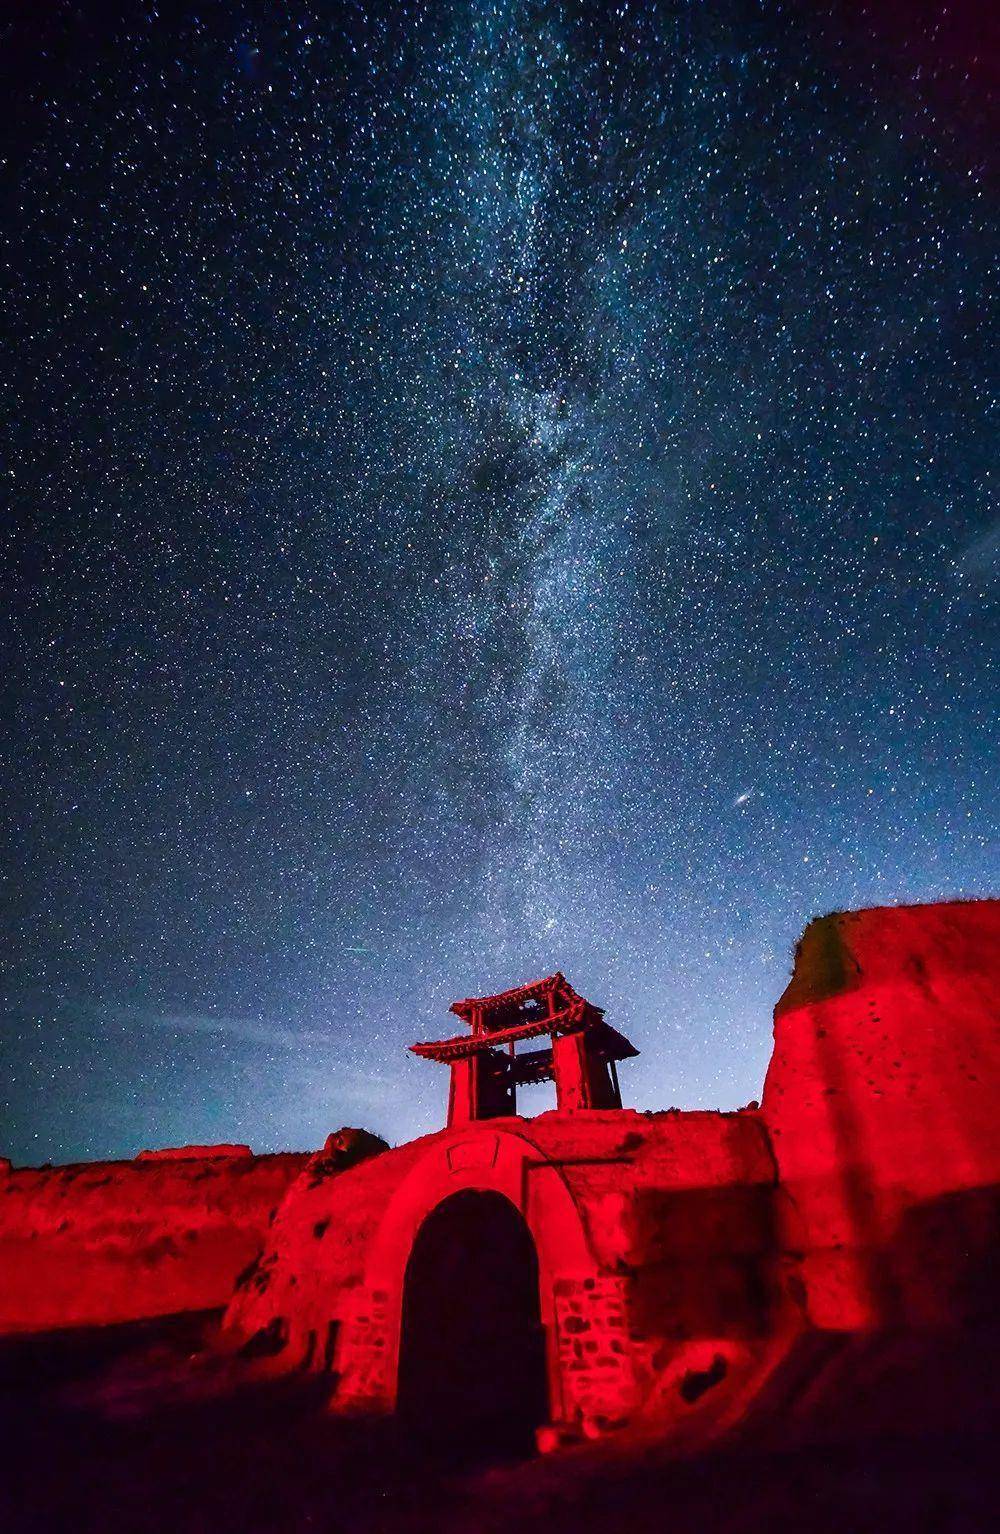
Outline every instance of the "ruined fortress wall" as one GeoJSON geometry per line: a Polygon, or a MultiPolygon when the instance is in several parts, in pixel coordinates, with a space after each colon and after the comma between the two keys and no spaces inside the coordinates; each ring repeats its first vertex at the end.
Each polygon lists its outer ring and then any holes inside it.
{"type": "Polygon", "coordinates": [[[783,1240],[798,1256],[800,1294],[815,1325],[840,1329],[897,1321],[936,1323],[973,1317],[987,1308],[996,1283],[995,1262],[1000,1162],[1000,902],[983,901],[836,914],[810,923],[799,946],[792,980],[775,1011],[775,1047],[761,1104],[788,1199],[783,1240]]]}
{"type": "Polygon", "coordinates": [[[271,1215],[307,1158],[302,1155],[213,1155],[210,1147],[192,1153],[158,1153],[131,1161],[0,1171],[0,1333],[118,1322],[225,1305],[240,1271],[257,1255],[271,1215]]]}
{"type": "Polygon", "coordinates": [[[12,1171],[0,1161],[0,1331],[108,1323],[228,1304],[228,1335],[285,1367],[353,1368],[355,1392],[381,1371],[383,1393],[408,1252],[423,1218],[459,1188],[493,1189],[523,1211],[540,1254],[546,1325],[558,1338],[561,1363],[582,1376],[588,1348],[603,1368],[614,1332],[623,1330],[637,1394],[701,1341],[748,1354],[795,1319],[838,1330],[900,1322],[939,1323],[979,1316],[993,1303],[1000,1172],[998,995],[1000,991],[1000,902],[977,902],[839,914],[810,924],[799,946],[792,980],[775,1013],[775,1049],[760,1110],[734,1113],[599,1111],[486,1121],[424,1137],[394,1150],[360,1130],[340,1130],[317,1155],[254,1156],[238,1147],[192,1148],[113,1163],[12,1171]]]}

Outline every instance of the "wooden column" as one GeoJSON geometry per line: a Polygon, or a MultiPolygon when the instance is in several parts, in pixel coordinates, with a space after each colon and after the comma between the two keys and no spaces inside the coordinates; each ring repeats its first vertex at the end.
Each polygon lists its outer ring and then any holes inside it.
{"type": "Polygon", "coordinates": [[[490,1051],[483,1051],[451,1061],[451,1080],[449,1098],[448,1127],[459,1126],[475,1120],[514,1115],[516,1107],[513,1075],[506,1058],[490,1051]]]}
{"type": "Polygon", "coordinates": [[[554,1037],[553,1042],[553,1065],[556,1084],[557,1106],[560,1111],[574,1111],[593,1108],[600,1109],[621,1108],[621,1100],[616,1075],[610,1062],[599,1056],[591,1046],[585,1031],[554,1037]]]}
{"type": "Polygon", "coordinates": [[[557,1107],[559,1111],[577,1111],[591,1106],[590,1084],[588,1078],[584,1037],[581,1032],[554,1036],[553,1041],[553,1065],[556,1085],[557,1107]]]}
{"type": "Polygon", "coordinates": [[[469,1056],[451,1061],[448,1118],[448,1127],[460,1126],[479,1117],[477,1057],[469,1056]]]}

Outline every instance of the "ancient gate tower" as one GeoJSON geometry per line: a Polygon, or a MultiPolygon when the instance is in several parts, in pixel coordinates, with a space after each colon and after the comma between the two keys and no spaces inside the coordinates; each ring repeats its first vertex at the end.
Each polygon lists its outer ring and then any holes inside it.
{"type": "Polygon", "coordinates": [[[622,1109],[616,1065],[636,1050],[560,975],[452,1006],[469,1031],[413,1050],[451,1067],[448,1127],[390,1150],[374,1137],[344,1130],[306,1165],[272,1218],[259,1259],[241,1277],[227,1314],[226,1333],[272,1367],[325,1372],[333,1410],[408,1413],[418,1424],[498,1443],[513,1429],[550,1445],[576,1434],[602,1433],[643,1413],[692,1442],[739,1416],[787,1357],[792,1382],[813,1367],[809,1336],[963,1324],[995,1309],[995,1236],[1000,1167],[997,1103],[1000,901],[835,913],[810,924],[796,952],[795,973],[775,1012],[775,1046],[761,1101],[732,1112],[622,1109]],[[527,1119],[517,1111],[520,1086],[552,1079],[558,1108],[527,1119]]]}
{"type": "Polygon", "coordinates": [[[486,998],[471,998],[453,1003],[450,1010],[468,1024],[472,1033],[440,1041],[410,1045],[413,1054],[451,1065],[448,1128],[475,1121],[517,1115],[517,1086],[555,1080],[558,1112],[570,1112],[583,1109],[620,1109],[622,1105],[616,1063],[639,1053],[628,1040],[605,1022],[603,1011],[579,996],[560,972],[549,977],[486,998]],[[516,1054],[519,1042],[548,1037],[548,1046],[516,1054]]]}
{"type": "Polygon", "coordinates": [[[406,1413],[423,1431],[436,1421],[447,1438],[459,1433],[498,1442],[540,1430],[555,1438],[622,1423],[650,1398],[668,1351],[683,1374],[704,1371],[705,1337],[712,1338],[709,1368],[725,1340],[762,1333],[770,1289],[772,1160],[756,1113],[640,1113],[622,1108],[616,1065],[638,1052],[560,973],[494,995],[457,1001],[450,1009],[469,1026],[463,1035],[411,1046],[413,1052],[451,1067],[447,1128],[345,1169],[337,1155],[317,1157],[278,1210],[259,1266],[245,1277],[229,1311],[228,1326],[281,1356],[286,1366],[329,1370],[335,1409],[406,1413]],[[518,1113],[518,1088],[550,1079],[556,1084],[557,1108],[526,1120],[518,1113]]]}

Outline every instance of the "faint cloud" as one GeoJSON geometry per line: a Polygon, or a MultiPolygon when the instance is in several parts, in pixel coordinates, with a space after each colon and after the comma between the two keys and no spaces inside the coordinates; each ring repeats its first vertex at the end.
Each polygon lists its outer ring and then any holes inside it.
{"type": "Polygon", "coordinates": [[[987,583],[992,582],[1000,571],[1000,517],[985,531],[965,545],[954,560],[955,573],[960,578],[987,583]]]}
{"type": "Polygon", "coordinates": [[[265,1043],[295,1050],[303,1044],[320,1043],[334,1048],[337,1040],[329,1033],[319,1030],[297,1030],[284,1025],[256,1019],[235,1016],[176,1011],[163,1012],[142,1008],[131,1012],[127,1009],[108,1009],[121,1012],[121,1021],[132,1020],[146,1026],[169,1031],[221,1035],[246,1042],[265,1043]]]}
{"type": "Polygon", "coordinates": [[[325,1049],[332,1054],[340,1054],[342,1042],[333,1031],[313,1028],[298,1028],[267,1019],[173,1009],[161,1010],[141,1004],[130,1005],[96,1000],[43,989],[34,989],[22,995],[22,1002],[36,1007],[42,998],[48,1003],[55,1002],[76,1018],[98,1025],[225,1037],[248,1043],[265,1044],[297,1053],[304,1047],[325,1049]]]}

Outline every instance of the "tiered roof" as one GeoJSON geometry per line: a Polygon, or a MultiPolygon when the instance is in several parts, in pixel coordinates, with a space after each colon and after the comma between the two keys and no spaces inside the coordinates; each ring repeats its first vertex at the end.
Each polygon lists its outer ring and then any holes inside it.
{"type": "Polygon", "coordinates": [[[416,1055],[441,1061],[451,1061],[500,1046],[544,1035],[551,1037],[585,1030],[605,1058],[617,1060],[631,1057],[639,1053],[624,1037],[604,1021],[603,1011],[579,996],[561,973],[557,973],[488,997],[468,998],[452,1003],[450,1010],[469,1024],[472,1033],[438,1041],[409,1046],[416,1055]]]}

